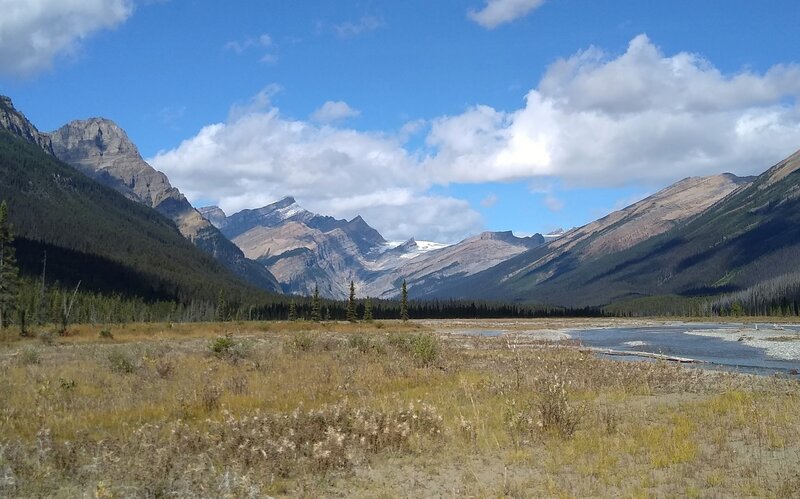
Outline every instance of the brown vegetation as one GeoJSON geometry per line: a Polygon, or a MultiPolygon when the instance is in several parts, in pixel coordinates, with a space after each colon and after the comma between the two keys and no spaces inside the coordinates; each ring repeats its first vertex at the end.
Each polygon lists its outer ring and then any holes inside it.
{"type": "Polygon", "coordinates": [[[471,338],[434,334],[420,323],[314,324],[300,322],[178,325],[78,326],[66,337],[5,341],[0,347],[0,496],[88,496],[107,497],[300,495],[532,497],[537,496],[748,495],[791,496],[800,487],[799,394],[796,381],[708,372],[662,363],[631,363],[600,359],[575,349],[518,342],[513,338],[471,338]]]}

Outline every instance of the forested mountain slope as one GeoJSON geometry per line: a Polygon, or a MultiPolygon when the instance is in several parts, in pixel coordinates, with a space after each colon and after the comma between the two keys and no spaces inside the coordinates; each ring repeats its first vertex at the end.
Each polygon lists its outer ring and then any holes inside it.
{"type": "MultiPolygon", "coordinates": [[[[716,295],[749,287],[761,281],[790,272],[800,264],[800,208],[798,201],[800,154],[796,153],[755,179],[737,179],[729,175],[713,177],[717,199],[703,210],[672,222],[669,230],[654,234],[618,251],[592,253],[590,249],[611,229],[617,231],[627,223],[622,213],[608,216],[620,220],[565,251],[556,251],[552,243],[518,256],[441,292],[438,296],[457,296],[460,288],[478,289],[483,297],[552,303],[574,306],[599,305],[637,297],[675,294],[687,296],[716,295]],[[723,176],[733,181],[728,187],[720,189],[723,176]]],[[[643,202],[662,212],[671,198],[664,193],[686,191],[685,180],[654,195],[662,201],[654,204],[651,197],[623,211],[638,212],[643,202]]],[[[562,247],[571,240],[554,240],[562,247]]],[[[697,186],[708,183],[706,179],[698,179],[697,186]]]]}
{"type": "Polygon", "coordinates": [[[255,292],[210,257],[196,248],[179,233],[174,223],[150,208],[127,199],[116,191],[98,183],[46,153],[40,146],[6,130],[0,131],[0,198],[8,202],[10,220],[17,238],[17,257],[24,275],[37,276],[41,275],[45,251],[47,255],[47,282],[59,281],[63,285],[72,287],[81,280],[81,289],[134,295],[152,299],[174,299],[184,301],[195,299],[214,300],[221,290],[235,297],[255,292]]]}
{"type": "Polygon", "coordinates": [[[125,132],[112,121],[100,117],[86,120],[77,120],[65,125],[50,135],[55,156],[94,179],[118,191],[130,199],[151,207],[174,222],[183,235],[242,279],[265,290],[280,291],[280,286],[272,274],[257,262],[247,259],[241,250],[224,236],[196,210],[179,190],[171,185],[168,178],[145,162],[125,132]]]}

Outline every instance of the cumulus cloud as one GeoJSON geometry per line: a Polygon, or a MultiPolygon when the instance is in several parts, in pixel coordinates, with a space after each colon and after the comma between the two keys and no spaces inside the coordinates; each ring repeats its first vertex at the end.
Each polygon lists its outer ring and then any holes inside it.
{"type": "Polygon", "coordinates": [[[543,4],[545,0],[487,0],[485,7],[479,10],[470,9],[467,14],[471,19],[487,29],[493,29],[498,26],[524,16],[528,14],[543,4]]]}
{"type": "Polygon", "coordinates": [[[525,107],[514,112],[502,112],[486,106],[476,106],[459,115],[440,118],[434,122],[427,141],[437,150],[424,162],[427,174],[438,182],[470,182],[503,181],[540,177],[559,177],[570,185],[616,186],[636,182],[661,183],[692,175],[712,174],[727,171],[742,174],[757,173],[800,147],[800,65],[777,65],[762,74],[746,71],[726,76],[700,56],[687,53],[665,56],[644,34],[633,38],[624,54],[612,58],[594,47],[551,64],[538,86],[527,94],[525,107]]]}
{"type": "Polygon", "coordinates": [[[362,216],[392,240],[413,236],[450,242],[482,228],[480,216],[463,200],[431,194],[431,187],[462,183],[526,181],[548,209],[558,211],[564,206],[555,189],[579,185],[612,187],[637,183],[648,189],[688,176],[717,174],[726,171],[744,175],[760,172],[800,147],[800,65],[777,65],[762,73],[747,71],[726,75],[700,56],[687,53],[665,55],[644,34],[633,38],[624,54],[613,56],[593,47],[553,63],[537,86],[526,94],[524,107],[506,112],[475,104],[460,114],[414,123],[394,133],[359,132],[320,118],[323,124],[286,118],[270,102],[278,88],[267,88],[248,103],[234,106],[226,122],[209,125],[175,149],[159,153],[152,161],[193,199],[215,199],[228,212],[257,207],[291,194],[313,211],[340,217],[362,216]],[[408,135],[426,132],[424,149],[413,150],[408,135]]]}
{"type": "Polygon", "coordinates": [[[360,111],[351,107],[345,101],[327,101],[311,115],[311,119],[316,122],[325,124],[340,121],[360,115],[360,111]]]}
{"type": "Polygon", "coordinates": [[[463,200],[427,194],[429,183],[422,174],[419,160],[404,149],[397,138],[385,134],[361,132],[286,118],[268,102],[275,89],[267,89],[254,98],[254,103],[236,106],[226,122],[207,126],[173,150],[161,152],[149,161],[162,171],[192,199],[215,199],[226,212],[232,213],[242,209],[262,206],[290,194],[308,209],[328,215],[351,218],[359,214],[389,238],[400,239],[415,236],[434,240],[453,241],[481,228],[480,216],[463,200]]]}
{"type": "Polygon", "coordinates": [[[50,68],[55,58],[63,55],[72,56],[79,50],[81,43],[94,32],[115,27],[124,21],[132,14],[133,5],[131,0],[5,0],[2,4],[3,13],[0,17],[0,72],[11,75],[26,77],[50,68]]]}

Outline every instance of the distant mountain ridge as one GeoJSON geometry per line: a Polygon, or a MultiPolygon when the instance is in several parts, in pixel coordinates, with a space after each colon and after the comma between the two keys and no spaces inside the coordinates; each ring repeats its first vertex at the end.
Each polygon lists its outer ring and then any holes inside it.
{"type": "Polygon", "coordinates": [[[574,306],[598,305],[651,296],[711,296],[746,289],[766,280],[795,272],[800,262],[800,150],[756,177],[740,178],[727,174],[711,177],[685,179],[636,204],[569,233],[547,245],[512,258],[486,271],[459,282],[451,282],[427,296],[456,297],[465,289],[480,289],[478,296],[507,300],[522,300],[574,306]],[[620,234],[636,234],[631,227],[650,226],[655,231],[626,241],[620,234]]]}
{"type": "Polygon", "coordinates": [[[390,298],[398,295],[402,281],[406,278],[410,288],[424,289],[456,275],[468,275],[485,269],[507,258],[543,243],[544,239],[538,234],[528,238],[517,238],[510,232],[484,233],[453,245],[418,243],[413,239],[400,244],[391,245],[359,216],[348,221],[315,214],[299,206],[294,198],[288,197],[261,208],[242,211],[228,217],[216,206],[201,208],[200,212],[213,222],[250,257],[264,264],[282,282],[285,292],[310,294],[317,285],[323,295],[332,298],[346,298],[349,293],[349,281],[355,281],[359,296],[390,298]]]}
{"type": "Polygon", "coordinates": [[[640,201],[583,226],[542,236],[518,237],[511,232],[485,232],[450,245],[413,240],[389,243],[360,216],[347,220],[311,213],[290,196],[263,207],[227,215],[218,206],[195,209],[169,179],[146,163],[124,131],[108,119],[75,120],[51,134],[40,132],[7,98],[0,95],[0,165],[5,175],[0,194],[8,198],[21,229],[22,262],[29,271],[40,263],[24,257],[47,249],[57,273],[72,280],[92,264],[106,272],[89,279],[102,289],[124,290],[126,285],[141,295],[188,298],[194,285],[207,297],[213,288],[242,289],[241,283],[173,237],[179,233],[235,274],[260,288],[309,295],[317,285],[324,297],[346,299],[352,279],[359,297],[395,298],[405,280],[413,298],[452,298],[518,301],[571,306],[601,305],[644,297],[718,295],[753,288],[766,280],[791,274],[800,263],[800,150],[756,177],[741,178],[731,174],[686,178],[640,201]],[[93,221],[91,225],[77,217],[79,213],[93,221]],[[82,262],[71,271],[70,262],[82,262]]]}
{"type": "Polygon", "coordinates": [[[167,176],[153,168],[143,160],[137,148],[122,129],[112,121],[104,118],[93,118],[86,120],[74,120],[49,135],[53,154],[61,160],[101,183],[118,191],[128,198],[155,209],[162,214],[174,221],[180,232],[202,250],[211,255],[231,271],[254,286],[271,291],[280,291],[280,286],[272,275],[262,266],[246,258],[240,249],[230,242],[191,205],[182,193],[171,185],[167,176]]]}

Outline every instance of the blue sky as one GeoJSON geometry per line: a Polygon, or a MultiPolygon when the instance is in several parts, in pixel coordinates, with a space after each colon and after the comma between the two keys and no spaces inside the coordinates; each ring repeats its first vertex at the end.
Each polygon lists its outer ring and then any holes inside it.
{"type": "Polygon", "coordinates": [[[800,3],[794,1],[434,0],[265,0],[261,1],[117,0],[10,0],[0,24],[0,88],[41,130],[52,130],[73,119],[104,115],[123,127],[152,164],[163,171],[197,205],[216,202],[229,212],[260,206],[289,194],[313,211],[349,218],[360,214],[389,238],[452,241],[481,230],[511,230],[524,234],[584,224],[686,176],[727,172],[756,174],[800,147],[800,3]]]}

